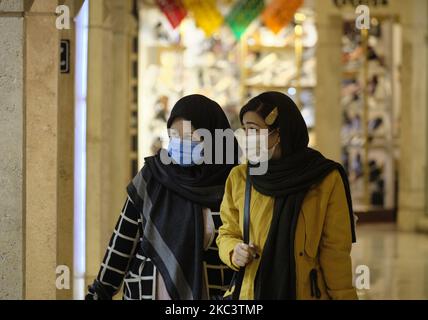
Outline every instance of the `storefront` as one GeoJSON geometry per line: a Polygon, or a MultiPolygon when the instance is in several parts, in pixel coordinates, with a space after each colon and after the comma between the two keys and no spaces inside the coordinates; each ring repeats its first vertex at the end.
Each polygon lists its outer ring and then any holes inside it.
{"type": "Polygon", "coordinates": [[[234,129],[240,126],[237,116],[240,108],[249,98],[263,91],[273,90],[283,92],[291,96],[299,106],[310,132],[310,143],[331,158],[341,162],[349,173],[355,210],[361,213],[372,213],[361,217],[368,220],[395,220],[398,203],[398,188],[400,161],[400,139],[403,120],[401,116],[402,82],[403,25],[409,11],[396,1],[378,1],[369,4],[368,18],[356,10],[359,1],[325,1],[271,1],[264,4],[254,1],[244,6],[242,1],[208,1],[203,8],[207,18],[204,24],[195,2],[185,1],[177,21],[171,22],[172,9],[155,2],[142,1],[140,8],[140,26],[139,155],[140,167],[145,156],[151,155],[167,143],[166,119],[175,101],[184,94],[202,93],[218,101],[224,108],[234,129]],[[238,7],[241,14],[252,17],[248,24],[238,29],[231,20],[238,7]],[[288,17],[272,15],[282,9],[288,12],[288,17]],[[357,28],[356,22],[368,24],[368,29],[357,28]]]}
{"type": "Polygon", "coordinates": [[[410,230],[423,227],[425,214],[425,179],[421,173],[425,172],[426,152],[426,142],[420,137],[426,137],[426,95],[423,90],[426,86],[426,42],[423,30],[426,30],[426,8],[421,1],[315,1],[315,10],[317,14],[317,29],[319,37],[317,48],[317,83],[332,84],[326,88],[316,87],[316,117],[317,147],[333,158],[340,159],[348,170],[352,184],[355,209],[360,213],[360,220],[397,220],[399,229],[410,230]],[[362,10],[359,4],[367,5],[369,10],[362,10]],[[367,16],[366,22],[360,19],[367,16]]]}
{"type": "MultiPolygon", "coordinates": [[[[223,106],[234,130],[240,127],[238,116],[239,110],[245,101],[260,92],[270,90],[282,91],[290,95],[297,102],[312,133],[314,128],[314,88],[316,84],[315,65],[315,48],[317,37],[312,7],[302,5],[303,1],[276,2],[276,6],[289,7],[289,17],[282,17],[286,24],[279,26],[268,20],[273,19],[270,6],[265,7],[263,1],[255,1],[249,5],[244,1],[212,1],[204,7],[203,17],[198,16],[199,12],[190,1],[185,1],[187,14],[175,29],[167,18],[166,9],[154,4],[143,3],[140,9],[140,81],[140,113],[139,122],[141,139],[139,156],[141,164],[145,156],[152,154],[167,142],[166,120],[175,101],[181,96],[192,93],[200,93],[209,96],[223,106]],[[250,18],[242,27],[236,24],[238,14],[250,18]],[[201,27],[201,21],[207,15],[212,18],[201,27]]],[[[316,138],[311,134],[311,143],[314,144],[316,138]]]]}

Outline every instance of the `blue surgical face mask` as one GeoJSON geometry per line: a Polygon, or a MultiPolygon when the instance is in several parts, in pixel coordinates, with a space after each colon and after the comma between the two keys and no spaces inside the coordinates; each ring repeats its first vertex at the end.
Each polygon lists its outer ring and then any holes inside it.
{"type": "Polygon", "coordinates": [[[168,149],[168,154],[176,164],[178,164],[183,167],[196,165],[201,163],[203,159],[203,143],[194,141],[186,140],[182,140],[176,137],[171,137],[169,142],[168,149]]]}

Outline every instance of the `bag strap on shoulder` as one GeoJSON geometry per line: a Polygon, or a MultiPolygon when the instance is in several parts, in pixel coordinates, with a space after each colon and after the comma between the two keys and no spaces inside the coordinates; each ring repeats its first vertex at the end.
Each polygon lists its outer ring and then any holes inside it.
{"type": "MultiPolygon", "coordinates": [[[[249,171],[247,169],[246,180],[244,210],[243,233],[243,237],[244,243],[249,244],[249,240],[250,218],[250,214],[251,192],[251,183],[249,175],[249,171]]],[[[239,300],[240,293],[245,272],[245,267],[241,267],[238,272],[233,293],[233,300],[239,300]]]]}

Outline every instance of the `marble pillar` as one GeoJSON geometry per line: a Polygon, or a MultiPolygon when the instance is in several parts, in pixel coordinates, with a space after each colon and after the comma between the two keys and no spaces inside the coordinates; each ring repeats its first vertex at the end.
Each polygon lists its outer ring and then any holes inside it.
{"type": "Polygon", "coordinates": [[[132,1],[113,2],[113,11],[114,13],[112,22],[113,42],[113,69],[114,77],[113,82],[115,90],[114,91],[112,114],[111,133],[111,147],[110,151],[111,163],[113,169],[111,173],[112,189],[111,197],[112,203],[110,215],[110,227],[115,224],[126,197],[126,187],[130,180],[131,167],[130,162],[130,156],[131,144],[129,128],[130,118],[130,98],[131,94],[130,79],[131,66],[130,62],[131,48],[131,35],[132,29],[137,28],[135,18],[131,15],[132,7],[132,1]]]}
{"type": "Polygon", "coordinates": [[[25,15],[25,27],[26,31],[25,42],[25,102],[25,212],[25,299],[56,299],[57,237],[57,224],[58,184],[57,176],[58,166],[58,92],[59,70],[59,31],[56,27],[56,16],[55,11],[59,1],[52,0],[39,0],[34,2],[25,15]]]}
{"type": "Polygon", "coordinates": [[[58,169],[57,234],[57,264],[67,266],[70,271],[70,286],[66,288],[57,289],[57,299],[65,300],[73,298],[73,280],[74,275],[73,268],[73,247],[74,205],[74,156],[75,104],[75,72],[76,68],[75,57],[76,43],[75,41],[76,31],[74,19],[83,4],[83,0],[64,0],[59,3],[67,6],[70,11],[70,28],[60,30],[60,39],[70,41],[70,68],[68,73],[60,73],[59,77],[58,96],[58,169]]]}
{"type": "Polygon", "coordinates": [[[25,104],[23,95],[24,87],[24,39],[25,35],[23,14],[24,10],[23,1],[0,1],[0,132],[0,247],[0,300],[9,299],[22,299],[24,295],[24,253],[23,232],[25,228],[25,220],[23,214],[25,203],[24,191],[25,187],[23,180],[24,176],[24,151],[23,147],[25,136],[24,128],[25,110],[25,104]]]}
{"type": "Polygon", "coordinates": [[[58,1],[0,1],[1,44],[0,103],[1,141],[0,145],[2,157],[0,167],[2,180],[0,224],[1,228],[0,248],[1,252],[0,265],[1,275],[0,298],[21,299],[56,299],[55,277],[57,246],[56,230],[57,222],[57,122],[59,37],[55,24],[55,9],[58,1]]]}
{"type": "Polygon", "coordinates": [[[129,25],[133,18],[130,14],[132,1],[93,0],[89,4],[88,98],[87,103],[87,164],[86,225],[86,282],[91,283],[97,275],[110,238],[126,197],[126,186],[131,179],[129,155],[130,151],[129,118],[129,108],[130,38],[129,25]]]}
{"type": "Polygon", "coordinates": [[[403,50],[402,81],[401,128],[399,183],[399,200],[398,225],[401,230],[409,231],[419,229],[428,230],[426,222],[427,202],[427,146],[428,142],[427,121],[427,41],[427,1],[421,0],[413,0],[403,3],[402,25],[403,29],[403,50]]]}
{"type": "Polygon", "coordinates": [[[112,54],[111,49],[111,26],[109,9],[102,0],[89,1],[88,59],[87,120],[87,160],[86,211],[86,274],[87,284],[91,283],[96,276],[107,244],[109,227],[107,221],[109,221],[110,200],[108,199],[111,184],[110,180],[109,136],[111,116],[111,107],[113,99],[112,91],[113,85],[111,67],[112,54]]]}
{"type": "Polygon", "coordinates": [[[317,1],[315,7],[317,14],[317,19],[316,23],[318,34],[318,41],[316,51],[316,55],[317,65],[316,69],[317,79],[317,85],[315,89],[316,104],[315,115],[315,120],[316,148],[327,157],[336,161],[341,162],[341,137],[342,115],[342,108],[340,104],[341,90],[341,47],[342,25],[342,19],[340,15],[336,13],[325,12],[325,3],[322,1],[317,1]]]}

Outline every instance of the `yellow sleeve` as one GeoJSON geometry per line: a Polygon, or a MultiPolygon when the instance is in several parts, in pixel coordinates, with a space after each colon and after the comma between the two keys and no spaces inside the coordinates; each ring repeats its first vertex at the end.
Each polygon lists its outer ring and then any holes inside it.
{"type": "Polygon", "coordinates": [[[352,263],[350,254],[352,246],[352,237],[350,219],[345,191],[343,182],[339,172],[337,171],[333,188],[329,199],[320,245],[320,264],[326,283],[328,293],[332,299],[358,299],[355,289],[352,284],[352,263]]]}
{"type": "Polygon", "coordinates": [[[239,210],[235,207],[233,199],[233,170],[226,181],[224,197],[220,209],[220,216],[222,221],[222,225],[219,229],[219,234],[216,241],[219,251],[220,259],[233,270],[238,271],[238,268],[232,263],[231,259],[234,248],[237,244],[243,242],[241,231],[239,225],[239,210]]]}

